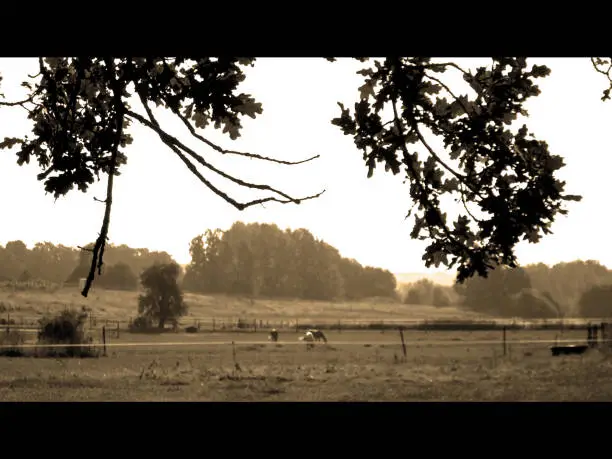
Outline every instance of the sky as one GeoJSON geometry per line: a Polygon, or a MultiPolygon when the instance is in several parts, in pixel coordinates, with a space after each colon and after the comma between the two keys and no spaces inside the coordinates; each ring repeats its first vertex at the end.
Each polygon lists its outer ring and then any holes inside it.
{"type": "MultiPolygon", "coordinates": [[[[298,198],[326,190],[321,197],[298,205],[271,203],[238,211],[206,188],[160,140],[155,133],[134,123],[130,129],[134,142],[127,148],[128,163],[116,179],[109,236],[112,243],[166,251],[182,264],[190,263],[189,242],[208,228],[228,229],[234,221],[275,223],[282,228],[304,228],[338,249],[343,256],[356,259],[362,264],[387,269],[395,273],[430,273],[444,271],[444,267],[427,269],[421,258],[427,243],[410,239],[412,220],[404,218],[411,204],[403,173],[395,176],[379,167],[369,180],[362,154],[348,137],[329,121],[340,113],[337,101],[352,108],[364,78],[354,72],[364,65],[346,58],[334,63],[314,58],[262,58],[246,71],[247,78],[240,88],[263,104],[263,115],[243,120],[242,136],[234,141],[211,126],[201,133],[223,147],[296,161],[319,153],[320,159],[292,167],[220,154],[192,139],[181,124],[170,114],[159,109],[155,113],[166,130],[188,144],[216,166],[245,180],[271,185],[298,198]]],[[[553,234],[545,236],[538,244],[519,243],[516,250],[520,264],[596,259],[612,269],[612,247],[606,243],[612,218],[607,210],[610,196],[605,184],[610,181],[612,102],[600,101],[606,78],[594,71],[588,58],[533,58],[528,63],[550,66],[551,76],[537,81],[543,93],[526,104],[530,116],[525,122],[538,139],[547,140],[551,153],[561,155],[567,164],[557,175],[566,182],[566,193],[583,195],[581,203],[567,202],[568,216],[559,216],[552,227],[553,234]]],[[[0,244],[20,239],[29,246],[44,241],[73,246],[87,244],[98,236],[104,207],[93,198],[105,199],[106,178],[85,193],[75,190],[56,201],[37,180],[38,164],[17,166],[15,151],[0,150],[0,244]]],[[[0,58],[1,92],[11,101],[24,94],[20,85],[28,73],[36,73],[37,63],[33,58],[0,58]]],[[[0,138],[23,135],[31,130],[23,108],[0,108],[0,138]]],[[[243,202],[259,195],[238,189],[214,174],[204,173],[212,182],[243,202]]],[[[483,61],[476,59],[453,59],[467,67],[483,61]]]]}

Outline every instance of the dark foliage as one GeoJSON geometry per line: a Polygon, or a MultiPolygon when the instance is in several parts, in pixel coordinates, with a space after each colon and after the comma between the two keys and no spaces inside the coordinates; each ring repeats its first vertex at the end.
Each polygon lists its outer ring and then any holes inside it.
{"type": "Polygon", "coordinates": [[[68,345],[65,347],[49,347],[44,350],[46,355],[51,355],[75,357],[82,357],[97,356],[96,351],[90,346],[84,345],[92,343],[92,339],[86,336],[84,329],[85,319],[87,315],[81,312],[72,310],[66,310],[56,316],[50,317],[43,317],[40,321],[40,331],[38,335],[38,342],[42,345],[68,345]]]}
{"type": "Polygon", "coordinates": [[[175,263],[169,263],[167,264],[157,264],[150,267],[143,272],[140,277],[144,293],[139,296],[138,309],[139,317],[145,317],[142,323],[146,324],[147,319],[153,321],[157,321],[159,329],[164,329],[166,323],[171,322],[176,325],[178,318],[187,313],[187,306],[183,299],[183,295],[177,281],[180,271],[180,267],[175,263]]]}

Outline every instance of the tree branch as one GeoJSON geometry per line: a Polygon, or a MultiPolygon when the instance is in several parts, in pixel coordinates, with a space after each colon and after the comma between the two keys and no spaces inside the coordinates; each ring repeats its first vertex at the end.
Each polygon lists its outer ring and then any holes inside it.
{"type": "Polygon", "coordinates": [[[234,151],[235,150],[226,150],[210,141],[196,132],[195,128],[185,116],[180,113],[178,109],[172,110],[185,125],[193,136],[206,144],[215,150],[223,154],[231,154],[267,161],[273,162],[286,165],[297,165],[311,161],[320,157],[320,155],[318,154],[307,159],[293,162],[294,161],[286,161],[260,155],[251,153],[234,151]]]}
{"type": "Polygon", "coordinates": [[[432,63],[425,65],[423,65],[423,68],[428,68],[440,66],[450,66],[455,68],[462,72],[464,74],[469,74],[469,72],[468,72],[463,69],[458,65],[456,63],[450,62],[447,62],[443,63],[432,63]]]}
{"type": "Polygon", "coordinates": [[[105,211],[100,233],[94,245],[92,252],[92,261],[85,285],[81,293],[86,298],[95,276],[96,266],[98,269],[98,274],[102,275],[103,256],[108,234],[112,201],[113,186],[118,152],[123,131],[123,120],[125,112],[125,107],[122,101],[122,89],[120,84],[114,74],[114,66],[112,58],[105,58],[106,71],[113,90],[113,99],[115,112],[116,136],[111,154],[111,160],[108,175],[107,190],[105,204],[105,211]]]}
{"type": "MultiPolygon", "coordinates": [[[[201,156],[174,137],[164,132],[165,135],[162,139],[167,146],[169,141],[170,142],[188,154],[203,166],[231,181],[245,187],[269,191],[276,193],[288,200],[292,201],[293,199],[288,195],[267,185],[259,185],[246,182],[232,176],[216,168],[209,163],[201,156]]],[[[143,118],[138,120],[158,133],[163,130],[156,121],[154,124],[143,118]]],[[[145,97],[139,94],[140,99],[147,112],[150,120],[154,120],[152,112],[148,106],[145,97]]]]}
{"type": "Polygon", "coordinates": [[[317,194],[301,198],[294,198],[286,194],[266,185],[260,185],[248,183],[229,175],[209,164],[199,155],[184,145],[177,139],[163,131],[154,116],[146,101],[141,99],[147,113],[149,120],[130,110],[125,113],[137,120],[157,133],[161,140],[178,155],[188,168],[200,181],[212,191],[226,201],[239,210],[243,210],[248,207],[265,202],[273,201],[283,203],[294,203],[298,204],[302,201],[317,198],[323,194],[325,190],[317,194]],[[286,199],[279,199],[275,197],[262,198],[244,203],[239,203],[224,192],[215,187],[212,183],[205,179],[193,164],[185,155],[181,150],[186,152],[204,166],[224,177],[238,184],[249,188],[265,190],[277,193],[286,199]]]}
{"type": "MultiPolygon", "coordinates": [[[[409,154],[404,140],[402,141],[401,146],[404,156],[408,162],[407,167],[409,167],[411,171],[417,186],[419,187],[423,196],[428,194],[420,180],[418,179],[417,174],[411,161],[408,160],[409,154]]],[[[394,116],[395,125],[401,137],[403,138],[403,128],[398,113],[396,105],[397,105],[397,99],[396,95],[392,95],[391,99],[394,116]]],[[[455,239],[445,223],[440,221],[441,226],[448,239],[455,244],[464,247],[455,239]]],[[[424,207],[429,207],[429,210],[439,213],[435,207],[431,203],[426,196],[424,203],[424,207]]],[[[431,226],[430,229],[430,235],[431,233],[431,226]]]]}
{"type": "Polygon", "coordinates": [[[33,100],[34,95],[31,95],[30,97],[26,99],[21,101],[11,102],[0,102],[0,106],[5,106],[9,107],[14,106],[22,106],[24,109],[23,105],[28,102],[32,103],[32,98],[33,100]]]}
{"type": "MultiPolygon", "coordinates": [[[[465,192],[466,191],[462,190],[460,192],[461,199],[464,207],[466,211],[470,216],[472,219],[478,223],[482,222],[480,221],[482,220],[478,219],[473,215],[469,209],[465,200],[465,192]]],[[[463,184],[462,184],[462,185],[466,186],[463,184]]]]}
{"type": "Polygon", "coordinates": [[[462,184],[466,186],[474,193],[480,197],[480,193],[472,187],[472,185],[467,182],[467,178],[457,172],[445,163],[435,152],[429,145],[424,138],[421,133],[416,122],[412,122],[412,127],[417,135],[422,144],[423,144],[435,160],[440,164],[448,171],[458,179],[462,184]]]}
{"type": "Polygon", "coordinates": [[[440,85],[454,98],[456,102],[460,104],[466,114],[469,118],[472,118],[472,116],[468,110],[467,107],[462,100],[461,100],[456,96],[455,95],[448,86],[439,79],[435,77],[425,74],[426,77],[434,81],[440,85]]]}

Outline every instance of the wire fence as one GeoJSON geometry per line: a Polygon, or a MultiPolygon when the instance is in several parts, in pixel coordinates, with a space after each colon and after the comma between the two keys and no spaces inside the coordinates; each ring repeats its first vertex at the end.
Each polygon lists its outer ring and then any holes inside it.
{"type": "MultiPolygon", "coordinates": [[[[166,342],[157,341],[139,342],[107,342],[104,346],[118,348],[143,347],[149,348],[164,347],[222,346],[237,345],[265,345],[274,344],[304,346],[305,342],[297,341],[280,341],[272,343],[261,340],[255,341],[188,341],[166,342]]],[[[405,346],[420,346],[424,345],[458,347],[481,345],[502,345],[504,340],[464,340],[460,341],[442,340],[431,340],[426,342],[420,341],[405,341],[405,346]]],[[[21,344],[1,344],[0,348],[6,349],[11,348],[48,348],[85,347],[99,347],[104,344],[96,341],[91,343],[73,344],[68,343],[64,344],[25,343],[21,344]]],[[[575,344],[581,340],[575,339],[531,339],[529,340],[508,340],[504,342],[508,345],[531,344],[554,344],[558,345],[569,344],[575,344]]],[[[372,345],[372,341],[333,341],[333,346],[357,346],[372,345]]],[[[402,345],[398,340],[376,341],[376,345],[402,345]]],[[[612,341],[608,339],[604,341],[600,339],[599,343],[609,345],[612,341]]]]}
{"type": "MultiPolygon", "coordinates": [[[[480,339],[472,334],[470,330],[458,330],[470,333],[460,337],[454,333],[444,334],[437,330],[416,330],[417,335],[412,335],[407,331],[405,339],[403,328],[396,329],[394,333],[381,334],[371,330],[353,330],[342,333],[337,331],[333,333],[333,337],[328,333],[329,343],[335,346],[391,346],[400,345],[409,347],[428,346],[454,347],[477,346],[548,345],[560,346],[574,344],[598,345],[612,347],[612,338],[607,331],[609,327],[598,327],[600,334],[594,333],[591,327],[585,335],[584,331],[575,329],[565,334],[565,330],[546,330],[548,337],[535,335],[528,329],[518,330],[511,333],[504,328],[499,335],[491,330],[477,330],[480,339]],[[399,329],[400,338],[396,334],[399,329]]],[[[128,348],[201,347],[237,345],[268,345],[272,344],[304,346],[305,342],[299,339],[304,336],[301,330],[281,333],[281,339],[271,342],[269,332],[262,330],[257,335],[250,332],[235,333],[231,332],[202,332],[190,334],[159,333],[155,334],[132,333],[114,327],[111,321],[109,329],[105,325],[84,330],[90,342],[74,344],[65,343],[51,344],[38,342],[39,327],[14,327],[0,328],[0,337],[5,337],[19,333],[21,337],[20,343],[0,343],[0,349],[12,348],[63,347],[91,347],[128,348]]]]}

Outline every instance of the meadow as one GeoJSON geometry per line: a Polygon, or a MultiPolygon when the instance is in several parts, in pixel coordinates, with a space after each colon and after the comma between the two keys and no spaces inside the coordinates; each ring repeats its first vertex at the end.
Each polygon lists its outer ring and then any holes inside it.
{"type": "Polygon", "coordinates": [[[547,343],[537,341],[558,339],[584,341],[583,332],[569,331],[560,337],[552,331],[508,331],[506,356],[498,332],[433,332],[415,331],[405,332],[406,355],[404,359],[399,333],[367,331],[359,332],[328,332],[328,344],[318,344],[308,351],[295,332],[283,332],[278,343],[266,342],[266,333],[171,333],[156,335],[122,333],[120,338],[109,339],[105,358],[0,358],[0,399],[9,401],[429,401],[605,401],[612,400],[612,360],[605,350],[593,349],[582,355],[552,357],[547,343]]]}
{"type": "MultiPolygon", "coordinates": [[[[405,357],[398,330],[365,331],[327,330],[328,344],[317,343],[311,351],[297,338],[301,335],[292,328],[281,329],[279,343],[268,343],[266,330],[252,331],[143,334],[121,331],[119,336],[107,332],[106,356],[88,358],[0,357],[0,399],[8,401],[421,401],[425,400],[448,401],[559,401],[612,400],[612,360],[607,349],[592,349],[581,355],[551,357],[549,346],[557,340],[584,344],[586,336],[585,330],[507,330],[505,352],[500,331],[444,331],[404,330],[405,357]]],[[[218,317],[295,318],[301,320],[425,320],[446,320],[471,318],[459,309],[402,305],[374,300],[357,303],[324,303],[286,300],[254,300],[228,297],[187,295],[192,315],[183,321],[188,325],[193,317],[218,317]]],[[[136,293],[94,291],[88,299],[80,297],[77,290],[64,289],[56,292],[0,291],[0,304],[17,322],[70,307],[85,306],[101,318],[124,321],[135,315],[136,293]]],[[[100,326],[90,330],[96,342],[101,343],[100,326]]]]}
{"type": "MultiPolygon", "coordinates": [[[[476,314],[453,307],[440,308],[418,305],[404,305],[386,298],[373,298],[366,301],[345,302],[312,301],[296,299],[252,299],[238,296],[224,295],[202,295],[187,293],[183,296],[189,307],[189,314],[181,319],[181,323],[189,325],[196,319],[207,319],[216,318],[220,322],[241,317],[253,319],[269,320],[304,321],[314,320],[335,321],[339,320],[356,321],[432,320],[475,319],[481,317],[476,314]]],[[[18,322],[21,320],[32,321],[46,314],[55,314],[66,308],[85,309],[92,312],[99,320],[127,322],[137,315],[137,292],[114,291],[93,288],[87,298],[82,297],[78,289],[65,287],[57,290],[23,290],[7,288],[0,289],[0,314],[11,313],[10,317],[18,322]]]]}

